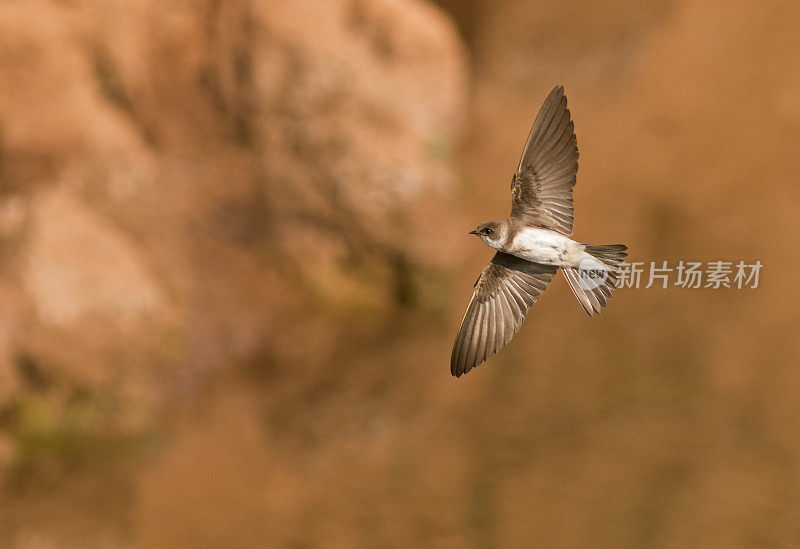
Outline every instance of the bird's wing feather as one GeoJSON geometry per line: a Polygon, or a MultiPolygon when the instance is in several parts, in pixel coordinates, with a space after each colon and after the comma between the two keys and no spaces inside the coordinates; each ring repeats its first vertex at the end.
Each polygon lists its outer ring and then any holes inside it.
{"type": "Polygon", "coordinates": [[[518,169],[512,180],[512,208],[511,217],[522,220],[526,224],[548,228],[569,236],[573,229],[573,206],[572,189],[576,181],[578,151],[573,122],[571,121],[563,86],[557,86],[551,92],[542,106],[535,120],[525,145],[518,169]]]}
{"type": "Polygon", "coordinates": [[[475,285],[474,291],[455,341],[451,357],[451,374],[459,377],[484,361],[508,343],[520,328],[529,308],[546,288],[557,271],[557,267],[533,263],[499,251],[482,272],[475,285]]]}

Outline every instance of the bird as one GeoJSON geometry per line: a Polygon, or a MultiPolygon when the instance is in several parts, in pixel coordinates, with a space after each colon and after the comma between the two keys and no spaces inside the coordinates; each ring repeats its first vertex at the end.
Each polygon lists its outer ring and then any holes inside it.
{"type": "Polygon", "coordinates": [[[497,252],[475,281],[472,295],[455,340],[451,356],[451,374],[457,378],[481,364],[507,344],[518,331],[530,308],[561,268],[572,291],[590,317],[600,312],[606,305],[617,284],[627,253],[627,245],[584,245],[570,238],[573,231],[573,188],[576,182],[578,151],[574,127],[563,86],[559,85],[550,92],[538,113],[525,143],[520,161],[511,181],[511,215],[504,221],[483,222],[470,232],[497,252]]]}

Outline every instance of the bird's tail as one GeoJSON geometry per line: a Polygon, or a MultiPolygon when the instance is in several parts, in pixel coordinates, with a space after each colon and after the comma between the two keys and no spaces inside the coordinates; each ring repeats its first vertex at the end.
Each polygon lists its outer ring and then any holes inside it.
{"type": "Polygon", "coordinates": [[[564,273],[570,287],[578,300],[590,316],[598,314],[607,303],[610,298],[612,290],[616,288],[624,259],[627,255],[627,245],[586,245],[584,251],[588,254],[578,267],[572,268],[564,268],[564,273]]]}

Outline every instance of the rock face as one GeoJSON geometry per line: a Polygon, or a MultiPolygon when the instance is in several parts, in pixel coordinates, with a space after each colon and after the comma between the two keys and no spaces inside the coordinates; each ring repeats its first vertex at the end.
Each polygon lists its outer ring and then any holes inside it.
{"type": "Polygon", "coordinates": [[[68,329],[87,317],[97,314],[109,317],[121,326],[135,326],[140,320],[156,316],[165,307],[163,291],[148,268],[147,261],[139,248],[110,222],[97,214],[60,188],[56,188],[52,191],[39,193],[31,202],[27,249],[25,253],[27,264],[21,275],[25,294],[30,297],[36,317],[42,325],[68,329]]]}
{"type": "Polygon", "coordinates": [[[734,3],[614,0],[593,4],[580,0],[438,0],[459,21],[471,58],[468,133],[458,154],[466,185],[456,205],[443,198],[456,172],[449,154],[464,112],[464,57],[451,25],[426,3],[409,0],[196,0],[181,2],[98,0],[0,1],[0,465],[0,523],[0,547],[526,546],[798,546],[800,381],[796,287],[800,154],[800,56],[796,2],[734,3]],[[554,83],[566,84],[581,155],[575,196],[577,240],[628,243],[633,262],[759,260],[764,264],[759,289],[620,288],[600,318],[587,319],[559,275],[508,347],[464,379],[452,380],[447,369],[450,347],[473,282],[492,251],[464,234],[473,223],[508,213],[508,180],[539,104],[554,83]],[[115,459],[131,449],[157,449],[136,460],[115,459]],[[100,458],[81,467],[63,467],[88,456],[100,458]]]}
{"type": "MultiPolygon", "coordinates": [[[[1,440],[38,440],[67,428],[102,436],[106,432],[139,433],[148,426],[159,403],[207,374],[268,355],[280,361],[280,332],[302,325],[308,298],[349,310],[355,302],[377,312],[396,303],[412,304],[421,273],[439,268],[447,255],[430,254],[434,232],[447,243],[451,226],[434,214],[446,207],[455,182],[450,153],[460,130],[465,98],[465,63],[460,44],[448,20],[434,8],[414,0],[229,2],[207,0],[190,5],[143,2],[4,3],[0,8],[0,435],[1,440]],[[77,426],[63,423],[77,404],[84,409],[77,426]],[[98,402],[117,402],[101,413],[98,402]]],[[[15,453],[0,450],[0,460],[15,453]]]]}

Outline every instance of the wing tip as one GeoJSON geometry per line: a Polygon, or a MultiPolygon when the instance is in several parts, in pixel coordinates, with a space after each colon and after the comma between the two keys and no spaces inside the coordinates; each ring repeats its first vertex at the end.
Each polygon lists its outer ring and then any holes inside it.
{"type": "Polygon", "coordinates": [[[551,96],[565,96],[565,88],[564,84],[557,84],[552,90],[550,93],[551,96]]]}
{"type": "Polygon", "coordinates": [[[564,103],[564,107],[566,108],[566,98],[563,85],[556,85],[551,91],[548,95],[543,104],[542,109],[547,105],[554,105],[560,103],[564,103]]]}
{"type": "Polygon", "coordinates": [[[467,366],[467,364],[461,365],[459,360],[455,362],[451,362],[451,376],[457,379],[463,375],[469,372],[472,368],[467,366]]]}

